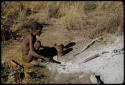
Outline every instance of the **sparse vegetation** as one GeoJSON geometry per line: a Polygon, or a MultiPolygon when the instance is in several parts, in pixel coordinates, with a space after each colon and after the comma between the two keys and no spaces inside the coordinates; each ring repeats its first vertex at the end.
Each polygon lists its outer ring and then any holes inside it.
{"type": "MultiPolygon", "coordinates": [[[[39,1],[33,1],[27,2],[29,1],[22,2],[24,1],[14,2],[5,1],[1,3],[1,31],[2,43],[2,47],[4,47],[13,43],[22,39],[22,38],[26,33],[30,31],[30,24],[33,22],[38,22],[41,24],[48,24],[52,25],[46,28],[50,28],[51,31],[47,31],[45,35],[44,33],[41,39],[45,40],[42,42],[51,43],[52,43],[52,39],[54,43],[55,43],[59,42],[57,41],[64,42],[60,40],[67,40],[72,41],[76,38],[83,39],[83,41],[87,39],[93,39],[96,37],[105,35],[109,34],[114,35],[121,35],[123,34],[124,10],[123,6],[124,8],[123,2],[119,1],[39,1]],[[53,28],[58,28],[55,30],[59,29],[60,30],[54,32],[53,28]],[[64,37],[69,37],[67,38],[64,37]]],[[[15,43],[13,46],[16,45],[15,43]]],[[[13,57],[17,58],[16,56],[13,57]]]]}
{"type": "Polygon", "coordinates": [[[69,2],[62,1],[62,2],[38,2],[31,1],[33,2],[2,2],[1,15],[1,25],[2,39],[3,41],[8,40],[13,38],[16,39],[16,37],[18,34],[19,33],[20,35],[27,31],[28,28],[26,27],[25,26],[30,23],[28,22],[34,20],[39,22],[40,23],[50,23],[54,25],[60,24],[60,26],[65,26],[66,29],[71,30],[80,30],[82,31],[89,30],[90,34],[91,33],[93,34],[88,36],[92,37],[94,34],[96,37],[97,33],[98,35],[106,31],[113,34],[117,32],[117,29],[120,35],[122,33],[123,25],[123,3],[121,2],[113,1],[115,2],[110,1],[106,2],[93,1],[69,2]],[[55,22],[52,21],[54,17],[55,21],[55,22]],[[121,26],[121,28],[118,27],[121,26]]]}

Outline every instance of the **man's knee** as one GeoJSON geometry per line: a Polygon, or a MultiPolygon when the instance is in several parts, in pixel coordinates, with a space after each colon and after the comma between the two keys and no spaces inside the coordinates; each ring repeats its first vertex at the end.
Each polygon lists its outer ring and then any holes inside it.
{"type": "Polygon", "coordinates": [[[39,50],[40,46],[41,46],[41,42],[40,41],[36,41],[34,45],[35,50],[39,50]]]}

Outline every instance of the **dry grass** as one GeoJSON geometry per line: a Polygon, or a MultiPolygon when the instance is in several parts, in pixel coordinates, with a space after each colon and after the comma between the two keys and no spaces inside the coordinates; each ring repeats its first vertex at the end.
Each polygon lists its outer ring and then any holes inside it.
{"type": "MultiPolygon", "coordinates": [[[[13,31],[20,30],[18,29],[25,30],[22,28],[25,23],[29,23],[28,20],[36,20],[41,23],[45,22],[48,23],[54,18],[56,19],[56,22],[51,23],[54,24],[59,24],[64,25],[66,29],[72,30],[76,29],[75,30],[85,29],[83,28],[87,25],[92,25],[93,22],[95,26],[96,25],[100,25],[107,28],[107,30],[111,31],[111,33],[113,29],[116,33],[117,29],[116,28],[121,29],[117,27],[121,24],[123,27],[123,3],[121,2],[104,1],[104,2],[95,1],[91,1],[87,2],[88,1],[82,2],[64,2],[66,1],[58,2],[60,1],[54,2],[45,2],[47,1],[41,2],[37,2],[31,1],[33,2],[3,2],[2,5],[2,25],[1,23],[2,31],[4,31],[9,30],[13,32],[13,31]],[[89,22],[87,22],[89,18],[90,19],[89,22]],[[98,20],[98,21],[95,20],[99,19],[98,20]],[[108,18],[108,23],[107,21],[108,18]],[[97,18],[94,18],[95,17],[97,18]],[[84,19],[85,18],[87,19],[84,19]]],[[[94,29],[96,29],[95,27],[94,29]]],[[[4,37],[6,37],[5,35],[4,37]]]]}
{"type": "Polygon", "coordinates": [[[88,36],[92,37],[98,35],[106,31],[106,32],[114,34],[121,34],[123,30],[123,3],[119,1],[113,1],[115,2],[109,1],[105,2],[107,1],[102,2],[98,1],[88,1],[70,2],[72,1],[66,2],[65,1],[59,2],[60,1],[52,2],[53,1],[48,2],[44,1],[38,2],[39,1],[33,2],[35,1],[27,2],[3,2],[2,5],[2,21],[1,25],[2,29],[2,40],[7,40],[14,36],[9,36],[5,35],[5,32],[8,32],[12,34],[21,33],[22,31],[22,34],[26,32],[28,28],[23,27],[30,21],[34,20],[40,23],[50,23],[54,25],[60,25],[69,30],[79,30],[87,32],[85,35],[88,34],[88,31],[90,35],[88,36]]]}
{"type": "MultiPolygon", "coordinates": [[[[2,41],[3,47],[8,44],[13,47],[17,45],[15,44],[9,44],[15,42],[13,39],[19,39],[26,34],[26,33],[30,31],[30,26],[29,26],[32,22],[36,21],[42,24],[42,23],[51,24],[51,26],[46,27],[49,28],[40,38],[42,42],[42,44],[55,43],[56,41],[56,43],[60,42],[61,43],[67,41],[67,42],[76,41],[76,42],[82,40],[84,41],[88,39],[92,39],[96,37],[105,35],[109,34],[116,35],[122,35],[123,33],[124,11],[123,6],[123,2],[117,1],[103,1],[105,2],[99,1],[66,1],[54,1],[43,1],[39,2],[37,1],[33,1],[27,2],[29,1],[22,2],[24,1],[18,2],[9,2],[5,1],[7,2],[2,2],[1,15],[1,29],[2,41]]],[[[18,54],[19,50],[15,47],[16,49],[12,48],[11,47],[11,52],[2,52],[3,53],[2,58],[5,57],[9,59],[13,58],[18,60],[19,61],[20,54],[18,54]],[[12,52],[13,50],[16,52],[12,52]]],[[[41,82],[39,81],[38,81],[39,84],[41,82]]],[[[34,79],[34,81],[32,83],[36,81],[34,79]]],[[[44,79],[43,81],[41,81],[43,83],[44,79]]]]}

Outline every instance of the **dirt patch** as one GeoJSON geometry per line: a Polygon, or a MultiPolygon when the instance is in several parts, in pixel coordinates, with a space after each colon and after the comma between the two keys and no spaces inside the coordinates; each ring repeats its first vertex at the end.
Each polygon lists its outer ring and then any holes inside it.
{"type": "Polygon", "coordinates": [[[90,78],[90,74],[81,72],[82,73],[76,73],[78,72],[74,73],[58,73],[55,75],[53,77],[50,82],[50,83],[57,84],[91,84],[90,78]]]}

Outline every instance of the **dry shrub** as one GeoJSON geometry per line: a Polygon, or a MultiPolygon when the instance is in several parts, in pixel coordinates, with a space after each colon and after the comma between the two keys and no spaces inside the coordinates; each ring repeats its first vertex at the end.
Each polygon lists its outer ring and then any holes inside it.
{"type": "MultiPolygon", "coordinates": [[[[115,34],[117,31],[118,33],[118,26],[122,25],[121,24],[119,20],[117,15],[110,13],[111,14],[107,13],[108,14],[104,13],[102,14],[101,15],[101,16],[94,17],[97,18],[94,20],[96,20],[95,24],[95,28],[91,29],[92,31],[92,35],[90,35],[91,37],[100,36],[100,34],[106,33],[115,34]]],[[[123,29],[122,27],[121,29],[123,29]]],[[[119,32],[121,32],[120,30],[119,32]]]]}
{"type": "MultiPolygon", "coordinates": [[[[72,1],[72,5],[69,5],[68,7],[60,8],[60,15],[62,15],[62,17],[57,20],[56,23],[56,24],[60,24],[64,26],[65,26],[66,29],[71,30],[79,30],[83,28],[84,19],[83,21],[84,17],[84,12],[83,11],[85,10],[82,9],[84,5],[85,4],[78,2],[80,3],[75,2],[73,3],[72,1]],[[79,4],[83,4],[83,6],[81,5],[79,4]]],[[[61,6],[63,7],[63,5],[61,6]]]]}
{"type": "Polygon", "coordinates": [[[89,31],[88,33],[86,31],[86,34],[89,34],[90,39],[91,38],[94,38],[99,36],[106,35],[107,33],[115,35],[113,34],[123,34],[123,24],[124,20],[123,19],[124,17],[123,12],[124,14],[123,7],[123,3],[119,2],[97,2],[97,4],[96,2],[97,6],[95,10],[96,11],[89,11],[87,15],[88,15],[87,18],[86,23],[87,21],[87,23],[84,28],[86,28],[86,26],[89,31]]]}
{"type": "Polygon", "coordinates": [[[25,16],[25,12],[24,11],[21,3],[11,2],[4,2],[2,4],[2,9],[1,7],[2,11],[1,19],[2,17],[1,22],[1,29],[3,33],[2,34],[2,40],[5,41],[3,40],[8,40],[13,38],[16,39],[14,38],[16,37],[12,36],[16,34],[12,31],[13,29],[13,25],[19,23],[17,22],[25,16]],[[8,36],[7,34],[8,32],[8,36]]]}
{"type": "MultiPolygon", "coordinates": [[[[121,34],[123,30],[123,19],[124,17],[123,12],[124,14],[123,8],[123,4],[122,2],[114,1],[115,2],[110,1],[106,1],[102,2],[98,1],[78,1],[80,2],[72,1],[74,2],[68,1],[69,2],[63,1],[59,2],[59,1],[54,2],[52,1],[48,2],[44,1],[38,2],[39,1],[26,2],[20,1],[22,2],[3,2],[2,5],[1,22],[2,32],[2,40],[7,40],[5,39],[6,37],[5,32],[13,33],[17,33],[21,32],[22,34],[26,32],[24,31],[30,30],[25,26],[31,21],[36,21],[40,23],[50,23],[56,26],[57,25],[59,25],[63,27],[63,29],[74,30],[78,31],[82,31],[87,38],[88,34],[90,37],[95,37],[100,35],[101,34],[109,33],[114,34],[121,34]]],[[[11,39],[11,37],[8,38],[11,39]]]]}
{"type": "Polygon", "coordinates": [[[56,24],[60,24],[65,26],[66,29],[71,30],[78,30],[82,28],[83,27],[82,24],[82,17],[78,15],[77,16],[77,12],[76,14],[71,13],[73,14],[70,14],[64,17],[59,20],[58,19],[56,24]]]}

